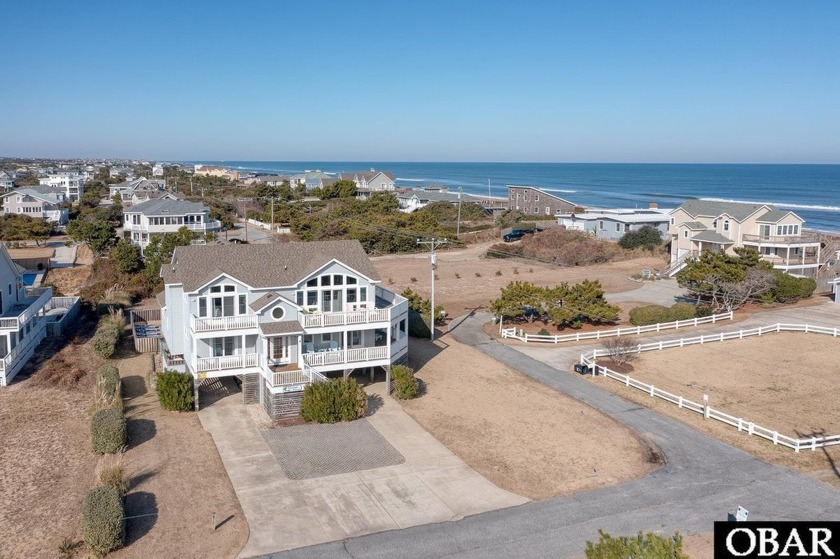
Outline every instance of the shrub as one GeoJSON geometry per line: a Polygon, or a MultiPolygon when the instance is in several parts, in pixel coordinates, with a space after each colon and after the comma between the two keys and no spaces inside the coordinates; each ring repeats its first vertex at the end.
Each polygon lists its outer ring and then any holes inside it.
{"type": "Polygon", "coordinates": [[[475,272],[475,277],[479,278],[482,277],[480,273],[479,272],[475,272]]]}
{"type": "Polygon", "coordinates": [[[126,444],[126,420],[121,409],[110,408],[97,411],[92,418],[91,423],[91,439],[93,452],[97,454],[116,453],[120,451],[126,444]]]}
{"type": "Polygon", "coordinates": [[[496,276],[502,276],[502,272],[501,270],[497,270],[495,273],[496,276]]]}
{"type": "Polygon", "coordinates": [[[410,281],[413,283],[416,283],[418,281],[416,277],[412,277],[411,279],[410,277],[410,281]]]}
{"type": "Polygon", "coordinates": [[[116,351],[117,344],[121,333],[125,325],[125,319],[120,312],[112,312],[108,315],[100,319],[99,324],[91,342],[95,353],[99,356],[106,359],[112,357],[116,351]]]}
{"type": "Polygon", "coordinates": [[[304,391],[301,403],[301,417],[307,421],[314,421],[320,423],[333,423],[341,421],[351,421],[363,416],[367,409],[367,396],[362,387],[352,378],[345,379],[333,379],[326,381],[309,384],[304,391]]]}
{"type": "Polygon", "coordinates": [[[85,497],[82,509],[82,528],[84,541],[87,546],[97,557],[101,557],[123,545],[125,537],[125,526],[123,502],[119,492],[113,487],[99,487],[89,490],[85,497]]]}
{"type": "Polygon", "coordinates": [[[391,376],[393,383],[393,390],[392,394],[397,398],[402,400],[416,398],[419,392],[419,382],[414,376],[414,371],[410,368],[404,365],[394,365],[391,370],[391,376]]]}
{"type": "Polygon", "coordinates": [[[804,298],[810,297],[816,289],[816,283],[814,279],[810,278],[798,278],[785,273],[777,273],[775,280],[775,286],[772,291],[775,301],[785,303],[794,302],[804,298]]]}
{"type": "Polygon", "coordinates": [[[619,246],[626,249],[633,249],[641,247],[652,250],[661,245],[663,241],[661,234],[656,228],[649,225],[645,225],[638,230],[625,233],[618,242],[619,246]]]}
{"type": "Polygon", "coordinates": [[[190,411],[193,407],[194,400],[193,383],[193,377],[189,374],[167,370],[157,375],[156,382],[156,391],[161,405],[164,409],[172,411],[190,411]]]}
{"type": "Polygon", "coordinates": [[[602,347],[607,351],[610,358],[613,362],[619,365],[632,362],[637,360],[639,356],[638,351],[639,342],[635,337],[627,336],[617,336],[606,338],[602,343],[602,347]]]}
{"type": "Polygon", "coordinates": [[[97,370],[95,385],[95,396],[98,406],[122,408],[121,389],[121,382],[119,370],[114,365],[104,365],[97,370]]]}
{"type": "Polygon", "coordinates": [[[550,332],[544,328],[542,328],[538,331],[537,335],[542,336],[549,336],[550,334],[550,332]]]}
{"type": "MultiPolygon", "coordinates": [[[[691,319],[697,317],[699,307],[689,303],[676,303],[669,308],[659,305],[650,305],[638,307],[631,310],[629,314],[631,323],[635,326],[641,326],[691,319]]],[[[711,309],[707,307],[709,313],[702,316],[709,316],[711,313],[711,309]]]]}
{"type": "Polygon", "coordinates": [[[689,559],[682,549],[682,538],[677,531],[672,538],[652,533],[643,534],[641,531],[637,536],[630,537],[626,536],[613,537],[599,529],[599,539],[597,544],[587,540],[585,551],[586,559],[621,559],[632,557],[643,559],[689,559]]]}
{"type": "Polygon", "coordinates": [[[429,338],[431,334],[431,331],[425,317],[418,312],[410,309],[408,313],[408,330],[409,336],[420,338],[429,338]]]}
{"type": "Polygon", "coordinates": [[[680,302],[682,303],[677,303],[671,306],[669,310],[668,321],[672,321],[692,319],[696,317],[696,313],[697,307],[690,303],[680,302]]]}
{"type": "Polygon", "coordinates": [[[708,305],[698,305],[695,310],[695,318],[702,318],[714,315],[713,309],[708,305]]]}

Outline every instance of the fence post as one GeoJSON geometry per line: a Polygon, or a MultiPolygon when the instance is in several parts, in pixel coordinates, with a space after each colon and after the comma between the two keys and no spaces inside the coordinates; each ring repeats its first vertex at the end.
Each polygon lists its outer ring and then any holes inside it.
{"type": "Polygon", "coordinates": [[[748,425],[748,433],[751,437],[754,433],[754,426],[753,422],[749,422],[748,425]]]}
{"type": "Polygon", "coordinates": [[[678,408],[682,408],[683,406],[683,398],[682,396],[678,396],[678,408]]]}
{"type": "Polygon", "coordinates": [[[773,436],[773,444],[776,445],[778,444],[778,432],[776,431],[774,431],[773,436]]]}
{"type": "Polygon", "coordinates": [[[650,385],[650,396],[653,397],[654,397],[654,385],[650,385]]]}
{"type": "Polygon", "coordinates": [[[625,384],[628,388],[630,385],[630,379],[629,375],[625,375],[625,384]]]}
{"type": "Polygon", "coordinates": [[[742,418],[738,418],[738,424],[737,428],[740,433],[742,430],[742,418]]]}
{"type": "Polygon", "coordinates": [[[703,407],[703,411],[704,419],[709,419],[709,410],[708,399],[708,395],[704,394],[703,397],[704,406],[703,407]]]}
{"type": "Polygon", "coordinates": [[[812,439],[811,450],[814,451],[816,450],[816,437],[812,437],[812,439]]]}

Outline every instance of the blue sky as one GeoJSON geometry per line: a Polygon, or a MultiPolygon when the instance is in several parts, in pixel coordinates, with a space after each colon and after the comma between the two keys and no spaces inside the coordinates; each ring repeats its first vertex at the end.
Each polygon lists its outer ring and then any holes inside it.
{"type": "Polygon", "coordinates": [[[138,157],[151,159],[640,162],[840,162],[840,1],[735,1],[436,2],[146,1],[105,2],[6,2],[2,11],[4,37],[0,49],[4,77],[0,92],[0,156],[138,157]]]}

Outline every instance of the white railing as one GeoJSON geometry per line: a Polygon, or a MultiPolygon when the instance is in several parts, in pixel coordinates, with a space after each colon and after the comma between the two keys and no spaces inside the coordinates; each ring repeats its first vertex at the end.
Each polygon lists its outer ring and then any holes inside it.
{"type": "Polygon", "coordinates": [[[659,323],[645,326],[622,328],[610,330],[603,330],[563,335],[536,335],[519,332],[518,336],[516,327],[502,330],[502,337],[515,339],[526,342],[551,343],[579,342],[583,340],[600,339],[611,337],[634,335],[651,332],[658,332],[666,330],[684,328],[726,320],[731,320],[734,312],[729,312],[701,318],[689,319],[665,323],[659,323]]]}
{"type": "Polygon", "coordinates": [[[248,315],[210,318],[210,317],[201,318],[191,315],[191,327],[193,332],[209,332],[229,330],[256,328],[258,325],[258,317],[255,315],[248,315]]]}
{"type": "MultiPolygon", "coordinates": [[[[597,357],[609,355],[607,350],[596,350],[590,355],[581,355],[580,362],[588,367],[594,376],[600,374],[618,381],[629,387],[643,391],[653,397],[657,397],[675,404],[680,408],[702,414],[705,418],[717,420],[737,428],[739,432],[744,432],[752,436],[757,436],[771,441],[775,444],[790,448],[797,452],[803,449],[812,451],[818,448],[840,445],[840,434],[820,437],[793,438],[756,424],[743,418],[733,416],[712,408],[706,404],[701,404],[670,393],[597,364],[597,357]]],[[[786,324],[778,323],[773,325],[731,332],[656,342],[649,344],[639,344],[637,352],[658,350],[713,342],[781,332],[793,332],[816,333],[836,337],[840,336],[840,329],[798,324],[786,324]]]]}
{"type": "Polygon", "coordinates": [[[304,385],[320,381],[325,381],[326,377],[311,367],[304,365],[303,369],[273,372],[270,377],[271,386],[276,387],[292,385],[304,385]]]}
{"type": "Polygon", "coordinates": [[[303,354],[304,363],[311,366],[318,366],[360,362],[389,359],[389,351],[388,346],[379,346],[381,347],[359,348],[342,350],[307,353],[303,354]]]}
{"type": "Polygon", "coordinates": [[[38,296],[35,300],[30,303],[15,317],[0,318],[0,328],[9,328],[18,330],[47,305],[52,297],[52,289],[48,287],[46,288],[27,288],[26,291],[27,298],[38,296]]]}
{"type": "Polygon", "coordinates": [[[200,357],[195,360],[194,365],[194,371],[201,372],[252,367],[257,367],[259,364],[259,355],[255,353],[250,354],[215,357],[200,357]]]}
{"type": "Polygon", "coordinates": [[[46,336],[46,327],[41,327],[28,339],[24,339],[9,352],[0,362],[0,386],[6,386],[10,379],[8,376],[13,370],[22,356],[34,350],[46,336]]]}
{"type": "Polygon", "coordinates": [[[79,297],[52,297],[50,301],[45,310],[50,310],[60,308],[71,309],[80,300],[79,297]]]}
{"type": "Polygon", "coordinates": [[[664,275],[670,277],[681,270],[685,266],[686,260],[699,256],[700,252],[696,250],[690,250],[679,257],[672,263],[669,266],[666,270],[664,275]]]}
{"type": "Polygon", "coordinates": [[[298,319],[304,328],[312,328],[351,325],[364,324],[389,321],[390,317],[389,309],[375,309],[344,312],[322,313],[311,313],[298,312],[298,319]]]}
{"type": "Polygon", "coordinates": [[[208,220],[201,223],[186,223],[183,225],[189,229],[189,230],[194,231],[198,230],[199,231],[219,229],[223,226],[219,220],[208,220]]]}

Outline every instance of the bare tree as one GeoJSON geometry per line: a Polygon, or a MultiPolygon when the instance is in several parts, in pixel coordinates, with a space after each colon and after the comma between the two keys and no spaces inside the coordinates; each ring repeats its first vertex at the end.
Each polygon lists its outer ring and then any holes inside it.
{"type": "Polygon", "coordinates": [[[602,347],[607,351],[612,362],[618,365],[632,362],[637,360],[639,356],[638,350],[639,346],[639,342],[635,337],[625,336],[618,336],[605,339],[602,343],[602,347]]]}

